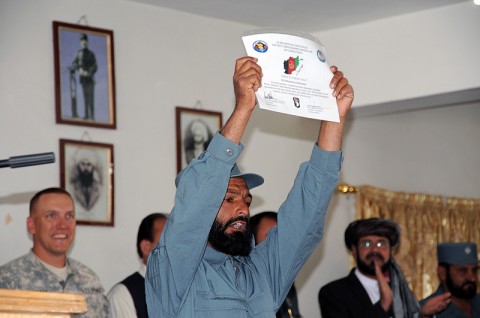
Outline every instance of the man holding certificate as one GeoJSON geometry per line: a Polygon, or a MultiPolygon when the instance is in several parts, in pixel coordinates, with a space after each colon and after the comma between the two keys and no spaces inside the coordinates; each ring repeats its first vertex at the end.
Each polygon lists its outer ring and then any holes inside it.
{"type": "Polygon", "coordinates": [[[341,145],[344,122],[353,102],[354,92],[348,81],[336,67],[330,67],[333,75],[330,83],[339,113],[340,122],[323,121],[309,160],[302,164],[289,195],[278,211],[278,226],[270,231],[268,237],[262,244],[255,246],[249,224],[252,189],[263,184],[263,178],[256,174],[240,172],[236,162],[244,146],[240,141],[257,103],[255,94],[262,84],[262,69],[254,57],[243,57],[236,61],[234,77],[236,104],[232,114],[224,126],[213,138],[205,152],[191,162],[176,178],[177,189],[174,206],[157,247],[151,252],[147,266],[146,291],[149,317],[256,317],[273,317],[285,298],[296,276],[319,242],[323,234],[325,216],[332,193],[336,186],[342,159],[341,145]]]}

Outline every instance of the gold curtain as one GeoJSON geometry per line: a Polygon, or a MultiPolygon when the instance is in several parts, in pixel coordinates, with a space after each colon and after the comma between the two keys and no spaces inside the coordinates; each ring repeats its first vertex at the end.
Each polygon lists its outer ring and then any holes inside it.
{"type": "Polygon", "coordinates": [[[356,218],[361,219],[377,217],[393,220],[399,224],[401,231],[401,243],[394,256],[402,270],[412,290],[419,300],[424,298],[434,292],[438,286],[436,249],[437,243],[448,242],[475,242],[480,248],[480,200],[471,199],[449,198],[443,196],[414,193],[395,192],[368,186],[363,186],[358,189],[356,204],[356,218]]]}

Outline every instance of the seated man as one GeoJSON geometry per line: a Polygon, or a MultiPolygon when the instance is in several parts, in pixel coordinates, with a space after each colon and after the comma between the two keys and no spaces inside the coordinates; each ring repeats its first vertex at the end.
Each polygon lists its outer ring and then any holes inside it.
{"type": "MultiPolygon", "coordinates": [[[[277,226],[277,213],[272,211],[266,211],[257,214],[251,217],[250,222],[256,245],[260,244],[267,239],[267,235],[272,228],[277,226]]],[[[284,301],[279,309],[276,314],[276,318],[300,318],[302,317],[299,311],[298,301],[297,296],[296,289],[293,283],[284,301]]]]}
{"type": "Polygon", "coordinates": [[[236,163],[243,148],[241,140],[256,104],[255,93],[261,85],[262,71],[255,58],[244,57],[237,60],[233,77],[236,102],[233,112],[220,132],[216,133],[205,152],[191,162],[176,178],[176,188],[175,203],[157,247],[153,249],[149,258],[145,282],[149,317],[208,318],[242,317],[247,318],[273,318],[284,300],[298,272],[316,247],[323,235],[324,221],[330,199],[338,181],[342,155],[340,148],[345,119],[353,101],[353,89],[341,72],[332,66],[333,77],[330,84],[337,102],[340,118],[340,123],[323,121],[309,160],[301,164],[294,184],[286,200],[279,210],[277,231],[271,232],[268,241],[253,248],[249,221],[252,198],[251,190],[263,183],[263,178],[255,174],[241,173],[236,163]]]}
{"type": "Polygon", "coordinates": [[[358,220],[350,223],[345,232],[345,244],[352,253],[356,263],[357,267],[351,270],[348,276],[332,282],[322,287],[318,296],[322,318],[364,318],[387,317],[404,318],[421,317],[419,305],[409,288],[400,269],[392,257],[392,252],[397,248],[400,238],[400,231],[398,225],[391,220],[372,218],[373,219],[358,220]]]}
{"type": "Polygon", "coordinates": [[[435,293],[421,301],[422,311],[428,311],[429,315],[439,318],[461,317],[480,317],[480,295],[477,291],[478,273],[478,264],[477,247],[475,243],[441,243],[437,247],[438,266],[437,271],[440,282],[440,285],[435,293]]]}
{"type": "Polygon", "coordinates": [[[0,288],[56,292],[60,292],[85,295],[88,308],[87,312],[79,317],[104,318],[108,316],[108,302],[104,294],[104,290],[98,277],[92,270],[79,262],[67,257],[67,253],[71,246],[74,238],[76,225],[74,203],[69,193],[62,188],[47,188],[34,195],[30,202],[30,214],[27,220],[27,229],[33,240],[33,248],[27,254],[0,267],[0,288]]]}
{"type": "Polygon", "coordinates": [[[137,239],[137,252],[142,261],[140,269],[113,287],[107,296],[110,303],[110,312],[109,316],[113,318],[132,318],[136,317],[143,318],[148,318],[145,294],[145,278],[146,266],[149,254],[153,248],[157,245],[167,219],[166,215],[161,213],[152,213],[142,220],[138,230],[137,239]]]}

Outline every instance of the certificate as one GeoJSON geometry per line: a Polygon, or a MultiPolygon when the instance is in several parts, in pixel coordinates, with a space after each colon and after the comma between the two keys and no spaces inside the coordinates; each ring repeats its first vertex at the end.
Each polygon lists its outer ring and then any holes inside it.
{"type": "Polygon", "coordinates": [[[339,122],[339,115],[335,97],[332,96],[333,90],[328,86],[333,76],[326,58],[325,49],[318,40],[310,35],[298,35],[258,31],[254,31],[242,37],[247,55],[258,59],[258,63],[262,68],[263,73],[262,86],[256,93],[257,100],[260,108],[292,115],[316,119],[339,122]]]}

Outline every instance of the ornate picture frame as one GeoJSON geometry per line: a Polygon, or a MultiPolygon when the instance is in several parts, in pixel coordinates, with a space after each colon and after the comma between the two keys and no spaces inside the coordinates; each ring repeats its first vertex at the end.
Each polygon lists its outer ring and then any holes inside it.
{"type": "Polygon", "coordinates": [[[177,106],[176,109],[176,132],[177,154],[177,173],[187,166],[192,159],[197,157],[200,153],[206,149],[213,136],[223,125],[222,112],[210,111],[201,109],[189,108],[177,106]]]}
{"type": "Polygon", "coordinates": [[[112,129],[116,129],[115,81],[114,56],[114,46],[113,31],[109,30],[68,23],[53,21],[54,66],[55,78],[55,88],[56,122],[60,124],[67,124],[112,129]]]}
{"type": "Polygon", "coordinates": [[[111,144],[64,139],[59,139],[60,167],[60,186],[69,192],[74,200],[76,214],[77,224],[84,225],[114,226],[114,166],[113,145],[111,144]]]}

